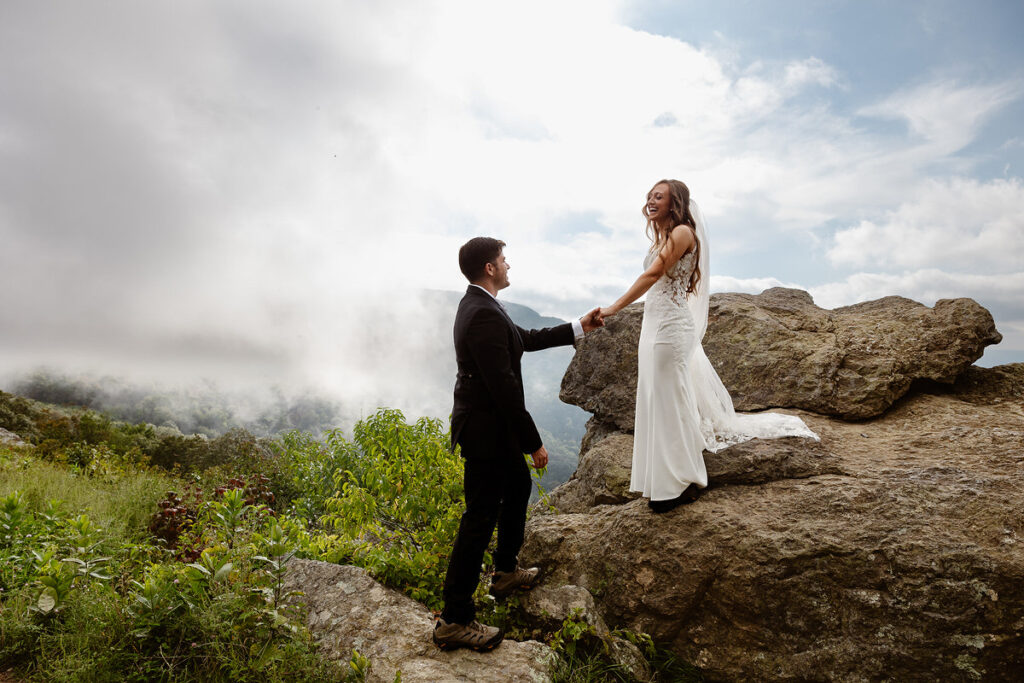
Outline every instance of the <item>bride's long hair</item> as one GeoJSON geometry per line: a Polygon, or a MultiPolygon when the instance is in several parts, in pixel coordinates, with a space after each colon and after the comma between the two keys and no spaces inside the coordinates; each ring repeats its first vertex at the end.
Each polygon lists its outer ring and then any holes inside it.
{"type": "Polygon", "coordinates": [[[676,227],[684,224],[693,228],[694,232],[695,245],[693,250],[694,256],[694,268],[686,287],[686,294],[694,293],[701,278],[701,272],[699,267],[701,246],[696,234],[696,223],[690,211],[690,192],[688,188],[683,182],[672,179],[664,179],[655,183],[647,195],[642,211],[647,221],[646,226],[646,234],[652,241],[652,251],[659,252],[669,238],[670,233],[676,227]],[[672,202],[670,210],[672,227],[662,233],[657,226],[648,215],[648,203],[651,193],[655,187],[662,184],[668,186],[672,202]]]}

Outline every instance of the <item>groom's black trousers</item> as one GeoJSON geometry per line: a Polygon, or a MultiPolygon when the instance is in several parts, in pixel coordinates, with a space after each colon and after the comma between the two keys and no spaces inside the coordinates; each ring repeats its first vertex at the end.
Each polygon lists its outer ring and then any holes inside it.
{"type": "Polygon", "coordinates": [[[472,597],[480,580],[482,560],[496,526],[498,531],[496,552],[492,555],[496,571],[513,571],[517,565],[517,556],[523,542],[527,508],[532,488],[528,466],[523,455],[506,452],[500,454],[468,452],[464,443],[464,485],[466,510],[461,519],[459,530],[450,558],[444,585],[444,608],[441,616],[446,622],[468,623],[475,618],[475,609],[472,597]]]}

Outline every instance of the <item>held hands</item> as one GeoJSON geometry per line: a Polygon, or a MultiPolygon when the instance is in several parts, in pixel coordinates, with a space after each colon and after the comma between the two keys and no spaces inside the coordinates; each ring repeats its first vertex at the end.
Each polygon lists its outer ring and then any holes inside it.
{"type": "Polygon", "coordinates": [[[604,327],[604,321],[600,314],[600,309],[596,308],[580,318],[580,320],[584,333],[588,333],[600,327],[604,327]]]}
{"type": "Polygon", "coordinates": [[[539,449],[533,453],[531,455],[533,462],[533,467],[536,469],[540,469],[546,466],[548,462],[548,453],[545,447],[542,444],[539,449]]]}
{"type": "Polygon", "coordinates": [[[605,325],[605,318],[617,313],[617,309],[609,307],[603,308],[595,308],[580,319],[584,333],[588,333],[605,325]]]}

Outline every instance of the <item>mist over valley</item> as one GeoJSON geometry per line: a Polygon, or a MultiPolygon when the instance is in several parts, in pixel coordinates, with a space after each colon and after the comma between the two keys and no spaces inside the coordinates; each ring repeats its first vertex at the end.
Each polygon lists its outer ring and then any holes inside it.
{"type": "MultiPolygon", "coordinates": [[[[70,355],[37,353],[26,366],[7,357],[0,371],[0,389],[48,403],[88,407],[129,423],[146,423],[213,438],[239,427],[258,437],[271,437],[290,430],[309,432],[318,438],[334,427],[349,433],[354,423],[384,407],[401,409],[410,421],[426,415],[448,424],[456,369],[451,331],[461,292],[424,290],[409,297],[381,301],[353,312],[347,324],[324,324],[320,336],[294,335],[287,345],[233,358],[234,362],[218,362],[229,348],[261,348],[245,339],[210,341],[214,337],[200,334],[183,335],[170,360],[165,348],[132,348],[130,353],[82,354],[76,363],[70,355]]],[[[523,355],[526,400],[552,458],[542,484],[547,490],[566,480],[574,470],[587,412],[558,400],[559,385],[574,349],[563,347],[523,355]]],[[[524,305],[504,301],[515,322],[526,329],[562,324],[562,319],[542,315],[524,305]]]]}

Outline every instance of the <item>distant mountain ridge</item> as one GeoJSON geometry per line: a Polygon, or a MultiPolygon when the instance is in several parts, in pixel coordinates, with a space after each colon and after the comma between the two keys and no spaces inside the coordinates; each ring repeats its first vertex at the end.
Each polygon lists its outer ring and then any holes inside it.
{"type": "MultiPolygon", "coordinates": [[[[538,329],[563,324],[569,321],[554,317],[541,315],[534,310],[524,305],[508,301],[502,297],[501,302],[505,307],[516,324],[527,329],[538,329]]],[[[454,311],[465,293],[445,290],[423,290],[424,297],[441,305],[450,305],[454,311]]]]}

